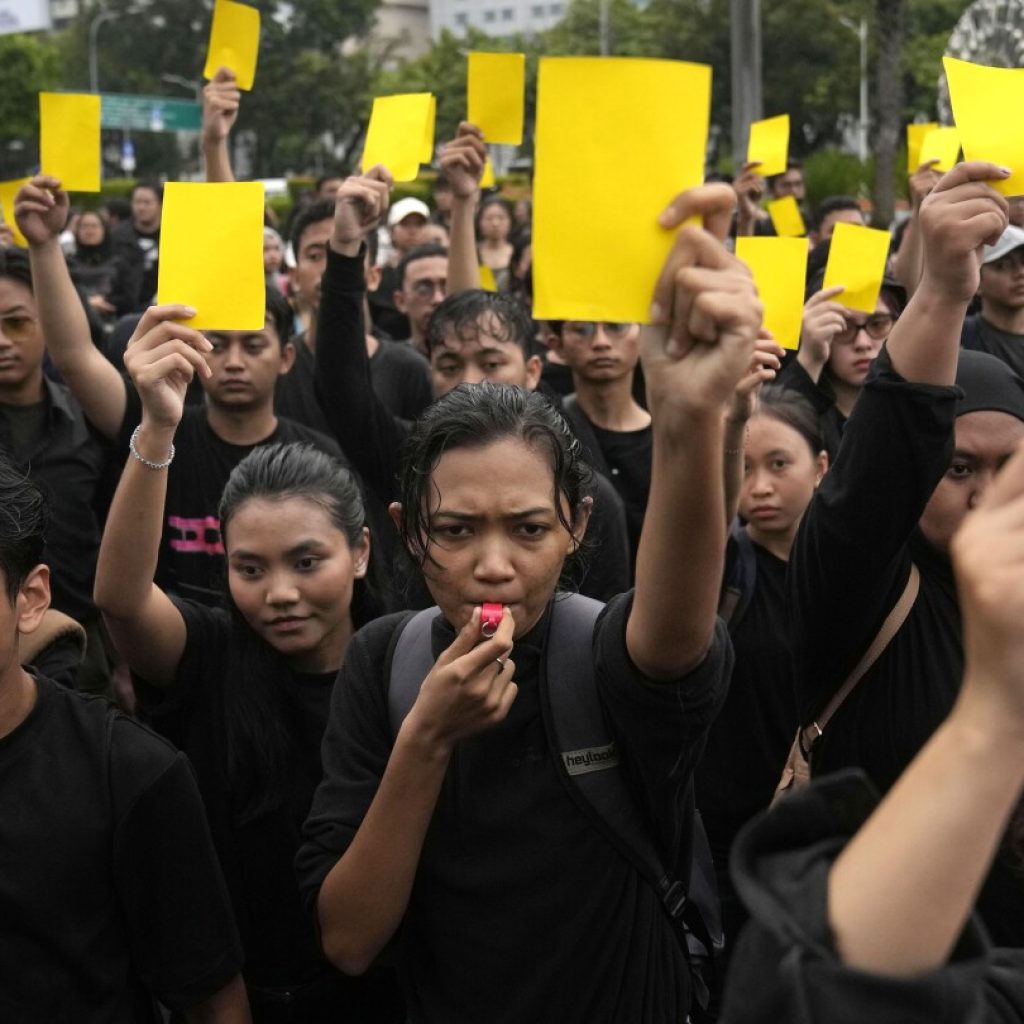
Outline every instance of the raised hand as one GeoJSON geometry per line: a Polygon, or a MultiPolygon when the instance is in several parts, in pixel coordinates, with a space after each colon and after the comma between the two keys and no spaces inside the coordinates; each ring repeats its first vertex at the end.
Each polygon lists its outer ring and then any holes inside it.
{"type": "Polygon", "coordinates": [[[921,164],[908,180],[912,208],[916,211],[927,196],[934,188],[942,176],[935,168],[938,158],[921,164]]]}
{"type": "Polygon", "coordinates": [[[785,355],[785,351],[774,339],[770,332],[762,327],[759,332],[746,374],[737,384],[732,401],[727,412],[727,418],[735,424],[745,423],[753,413],[758,395],[763,385],[772,381],[781,367],[781,360],[785,355]]]}
{"type": "Polygon", "coordinates": [[[735,205],[735,196],[729,185],[710,185],[694,189],[677,197],[659,219],[663,227],[675,227],[698,215],[705,227],[682,226],[656,285],[649,324],[642,329],[641,349],[652,415],[720,410],[731,400],[738,382],[747,373],[762,321],[762,307],[749,269],[723,246],[735,205]]]}
{"type": "Polygon", "coordinates": [[[514,621],[507,608],[493,637],[480,642],[481,632],[480,609],[476,609],[450,646],[441,655],[423,683],[419,695],[403,726],[415,731],[441,752],[448,753],[459,740],[483,731],[503,721],[517,695],[517,685],[512,681],[516,666],[509,658],[513,645],[514,621]]]}
{"type": "Polygon", "coordinates": [[[68,194],[61,189],[59,179],[39,174],[19,189],[14,202],[14,219],[30,246],[42,246],[49,242],[57,240],[67,224],[69,205],[68,194]]]}
{"type": "Polygon", "coordinates": [[[835,336],[846,327],[845,307],[834,300],[844,289],[843,284],[816,292],[805,304],[802,317],[800,347],[798,359],[816,382],[830,355],[831,344],[835,336]]]}
{"type": "Polygon", "coordinates": [[[740,233],[749,233],[761,212],[760,204],[764,194],[765,185],[764,180],[757,170],[761,163],[756,162],[744,164],[732,185],[737,198],[738,206],[737,228],[740,233]]]}
{"type": "Polygon", "coordinates": [[[237,119],[240,105],[241,92],[237,86],[237,78],[232,70],[222,67],[217,72],[214,78],[203,87],[202,134],[204,142],[218,143],[227,139],[237,119]]]}
{"type": "Polygon", "coordinates": [[[947,301],[969,302],[978,290],[983,245],[995,243],[1008,225],[1008,202],[986,182],[1008,177],[1011,171],[990,163],[970,162],[957,165],[940,179],[921,205],[920,218],[923,246],[923,271],[919,291],[930,290],[947,301]]]}
{"type": "Polygon", "coordinates": [[[451,185],[454,196],[460,199],[467,199],[472,197],[478,192],[487,157],[487,148],[480,130],[468,121],[459,124],[455,139],[445,145],[440,158],[441,172],[451,185]]]}
{"type": "Polygon", "coordinates": [[[344,181],[336,196],[332,246],[339,251],[346,251],[361,244],[363,238],[382,223],[387,212],[393,180],[387,169],[381,165],[377,165],[362,175],[351,176],[344,181]]]}
{"type": "Polygon", "coordinates": [[[179,305],[151,306],[143,315],[126,348],[124,359],[125,366],[139,394],[143,410],[143,425],[173,430],[179,423],[183,414],[186,389],[196,372],[207,379],[213,374],[203,355],[212,350],[212,345],[201,333],[176,321],[188,319],[195,315],[195,310],[179,305]]]}

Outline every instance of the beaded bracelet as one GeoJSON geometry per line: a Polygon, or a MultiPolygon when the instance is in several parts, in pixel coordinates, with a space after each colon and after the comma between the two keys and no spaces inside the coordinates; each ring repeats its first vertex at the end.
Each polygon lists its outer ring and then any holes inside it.
{"type": "Polygon", "coordinates": [[[157,471],[167,469],[172,462],[175,456],[175,446],[171,442],[169,454],[166,460],[159,463],[151,461],[140,454],[136,446],[136,440],[141,428],[141,424],[134,429],[130,438],[129,445],[129,449],[132,456],[138,461],[149,469],[157,471]]]}

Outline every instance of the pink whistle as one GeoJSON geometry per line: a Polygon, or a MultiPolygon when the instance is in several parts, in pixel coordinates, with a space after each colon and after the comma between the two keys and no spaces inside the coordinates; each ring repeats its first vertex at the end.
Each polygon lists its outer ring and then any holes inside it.
{"type": "Polygon", "coordinates": [[[503,605],[495,603],[484,603],[481,607],[481,631],[484,637],[490,638],[494,636],[503,618],[503,605]]]}

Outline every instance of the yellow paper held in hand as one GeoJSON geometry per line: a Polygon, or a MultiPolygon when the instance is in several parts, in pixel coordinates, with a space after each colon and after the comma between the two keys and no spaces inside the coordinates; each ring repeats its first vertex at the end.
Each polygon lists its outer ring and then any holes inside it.
{"type": "Polygon", "coordinates": [[[657,219],[678,192],[702,184],[710,107],[711,68],[684,62],[626,58],[542,58],[539,71],[533,247],[535,318],[638,322],[647,321],[654,287],[676,234],[659,227],[657,219]]]}
{"type": "Polygon", "coordinates": [[[467,119],[481,129],[487,143],[518,145],[522,143],[524,116],[525,75],[525,54],[470,52],[468,56],[467,95],[467,119]]]}
{"type": "Polygon", "coordinates": [[[100,129],[101,100],[99,95],[51,93],[39,93],[40,103],[40,155],[41,173],[58,178],[64,191],[99,192],[101,172],[100,129]]]}
{"type": "Polygon", "coordinates": [[[490,292],[497,292],[498,290],[495,276],[491,267],[482,263],[479,267],[480,285],[482,290],[490,292]]]}
{"type": "Polygon", "coordinates": [[[739,237],[736,241],[736,256],[748,266],[753,276],[764,310],[764,326],[785,349],[796,350],[799,346],[809,248],[806,241],[799,238],[739,237]]]}
{"type": "Polygon", "coordinates": [[[842,284],[844,290],[834,300],[850,309],[874,314],[884,274],[891,240],[887,231],[846,223],[838,223],[833,232],[824,279],[823,290],[842,284]]]}
{"type": "Polygon", "coordinates": [[[493,164],[488,157],[483,170],[480,185],[480,189],[496,188],[496,179],[493,164]]]}
{"type": "Polygon", "coordinates": [[[436,102],[431,93],[377,97],[374,101],[361,164],[364,173],[377,164],[382,164],[390,171],[395,181],[412,181],[417,177],[421,162],[428,162],[427,150],[433,150],[433,116],[436,112],[436,102]]]}
{"type": "Polygon", "coordinates": [[[199,329],[250,331],[262,330],[265,323],[265,282],[263,266],[264,185],[259,182],[213,183],[171,183],[165,186],[161,230],[158,293],[159,304],[178,303],[194,306],[198,313],[187,325],[199,329]]]}
{"type": "Polygon", "coordinates": [[[752,122],[750,126],[747,159],[748,163],[760,163],[756,173],[766,177],[785,173],[787,169],[790,122],[789,115],[785,114],[763,120],[752,122]]]}
{"type": "Polygon", "coordinates": [[[429,94],[429,104],[423,142],[423,147],[420,157],[420,164],[429,164],[433,162],[436,124],[436,113],[437,105],[436,98],[433,94],[429,94]]]}
{"type": "Polygon", "coordinates": [[[15,222],[14,211],[14,203],[15,197],[20,188],[31,180],[30,177],[5,181],[0,181],[0,223],[4,223],[12,229],[16,244],[22,247],[27,247],[27,241],[15,222]]]}
{"type": "Polygon", "coordinates": [[[922,163],[920,156],[924,139],[930,131],[940,127],[937,123],[913,123],[906,126],[908,161],[907,159],[908,176],[913,175],[922,163]]]}
{"type": "Polygon", "coordinates": [[[256,8],[229,0],[216,0],[213,17],[204,72],[204,78],[213,79],[220,67],[225,67],[234,72],[240,90],[252,90],[256,70],[260,37],[260,13],[256,8]]]}
{"type": "Polygon", "coordinates": [[[943,60],[954,118],[966,160],[991,162],[1009,168],[1012,172],[1009,178],[991,181],[991,186],[1003,195],[1013,196],[1024,194],[1024,126],[1021,122],[1021,113],[1024,108],[1024,68],[999,68],[982,66],[944,56],[943,60]]]}
{"type": "Polygon", "coordinates": [[[933,169],[943,174],[951,169],[957,162],[961,145],[959,133],[957,127],[940,126],[926,133],[923,140],[919,157],[919,163],[923,163],[933,160],[937,161],[933,169]]]}
{"type": "Polygon", "coordinates": [[[766,205],[773,226],[777,235],[781,237],[802,237],[806,235],[806,229],[799,206],[794,196],[786,196],[780,199],[771,201],[766,205]]]}

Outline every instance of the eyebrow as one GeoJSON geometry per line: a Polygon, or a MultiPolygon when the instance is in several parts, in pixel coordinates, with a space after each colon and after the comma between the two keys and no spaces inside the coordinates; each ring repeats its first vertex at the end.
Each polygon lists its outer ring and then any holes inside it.
{"type": "MultiPolygon", "coordinates": [[[[440,509],[431,516],[431,520],[442,519],[450,519],[462,522],[471,522],[481,520],[483,516],[462,511],[440,509]]],[[[509,519],[521,519],[541,515],[554,514],[554,508],[541,506],[517,512],[512,512],[502,518],[509,519]]]]}
{"type": "MultiPolygon", "coordinates": [[[[285,557],[294,557],[309,553],[315,553],[324,550],[324,546],[320,541],[313,539],[309,539],[301,541],[284,552],[285,557]]],[[[239,549],[232,552],[230,556],[233,559],[244,559],[254,561],[265,561],[263,555],[243,549],[239,549]]]]}
{"type": "Polygon", "coordinates": [[[19,304],[4,310],[0,310],[0,316],[6,316],[15,313],[22,313],[26,314],[30,312],[29,307],[19,304]]]}

